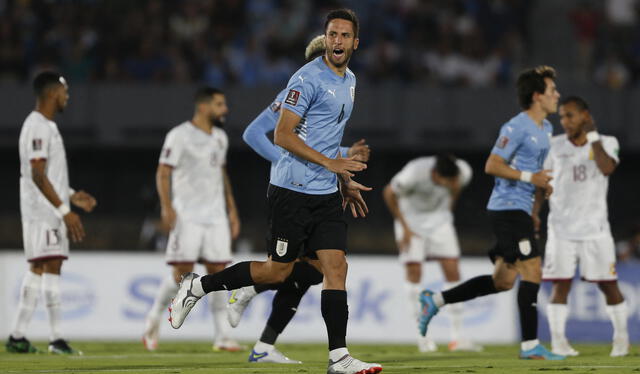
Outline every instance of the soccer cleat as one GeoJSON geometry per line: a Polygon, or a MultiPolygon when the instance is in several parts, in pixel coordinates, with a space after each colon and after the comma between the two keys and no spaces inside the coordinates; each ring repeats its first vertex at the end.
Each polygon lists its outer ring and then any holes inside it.
{"type": "Polygon", "coordinates": [[[229,324],[233,327],[237,327],[244,312],[249,303],[256,294],[253,286],[248,286],[239,289],[233,290],[227,304],[227,316],[229,324]]]}
{"type": "Polygon", "coordinates": [[[418,348],[419,352],[424,353],[428,353],[435,352],[439,349],[438,348],[435,342],[432,340],[426,337],[420,336],[418,339],[418,348]]]}
{"type": "Polygon", "coordinates": [[[246,347],[241,346],[238,342],[230,338],[224,338],[220,339],[216,339],[211,349],[215,352],[227,351],[228,352],[237,352],[245,349],[246,347]]]}
{"type": "Polygon", "coordinates": [[[200,298],[196,296],[192,293],[193,282],[200,276],[194,273],[189,273],[183,275],[176,297],[173,299],[169,308],[170,315],[169,320],[173,328],[176,329],[180,328],[189,312],[200,298]]]}
{"type": "Polygon", "coordinates": [[[563,356],[578,356],[579,352],[574,349],[569,343],[567,339],[563,339],[561,340],[552,340],[552,353],[563,356]]]}
{"type": "Polygon", "coordinates": [[[268,363],[291,364],[302,364],[302,362],[297,360],[293,360],[287,357],[278,350],[274,348],[272,350],[259,353],[252,349],[247,362],[256,363],[268,363]]]}
{"type": "Polygon", "coordinates": [[[38,349],[30,343],[30,341],[23,337],[19,339],[16,339],[9,335],[9,338],[5,344],[6,351],[10,353],[41,353],[38,349]]]}
{"type": "Polygon", "coordinates": [[[48,348],[49,353],[53,354],[74,355],[82,355],[83,353],[74,349],[69,346],[67,341],[63,339],[58,339],[49,343],[48,348]]]}
{"type": "Polygon", "coordinates": [[[450,342],[448,346],[449,351],[454,352],[479,352],[483,351],[483,346],[475,343],[469,340],[459,339],[461,340],[450,342]]]}
{"type": "Polygon", "coordinates": [[[159,325],[159,321],[154,319],[147,319],[146,324],[147,327],[143,336],[142,341],[145,348],[149,351],[154,351],[158,348],[159,325]]]}
{"type": "Polygon", "coordinates": [[[429,290],[425,290],[421,292],[419,299],[421,310],[418,324],[420,335],[425,336],[426,334],[428,325],[431,319],[438,313],[439,309],[436,305],[433,299],[433,292],[429,290]]]}
{"type": "Polygon", "coordinates": [[[612,350],[610,354],[611,357],[618,357],[627,356],[629,353],[629,341],[628,336],[626,337],[618,338],[614,338],[612,348],[612,350]]]}
{"type": "Polygon", "coordinates": [[[347,354],[335,362],[329,361],[328,365],[327,374],[373,374],[382,372],[382,367],[380,364],[372,363],[366,363],[354,358],[351,355],[347,354]]]}
{"type": "Polygon", "coordinates": [[[543,360],[564,360],[566,356],[555,354],[549,351],[543,346],[540,343],[533,348],[529,350],[523,351],[521,349],[520,355],[520,359],[543,360]]]}

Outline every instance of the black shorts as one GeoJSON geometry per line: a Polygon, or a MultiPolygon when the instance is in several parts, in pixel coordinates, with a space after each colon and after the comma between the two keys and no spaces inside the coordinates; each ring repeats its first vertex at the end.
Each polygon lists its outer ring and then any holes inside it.
{"type": "Polygon", "coordinates": [[[323,195],[316,195],[306,194],[275,186],[270,184],[268,191],[268,223],[267,246],[269,254],[274,261],[286,263],[295,261],[299,257],[306,257],[315,258],[315,251],[325,249],[336,249],[346,251],[346,242],[347,224],[343,215],[342,198],[339,192],[323,195]]]}
{"type": "Polygon", "coordinates": [[[497,239],[495,247],[488,252],[493,263],[497,257],[502,257],[506,263],[513,263],[517,260],[525,260],[540,256],[538,248],[537,240],[534,235],[533,222],[531,216],[522,210],[507,210],[501,211],[489,210],[488,215],[492,223],[494,233],[497,239]]]}

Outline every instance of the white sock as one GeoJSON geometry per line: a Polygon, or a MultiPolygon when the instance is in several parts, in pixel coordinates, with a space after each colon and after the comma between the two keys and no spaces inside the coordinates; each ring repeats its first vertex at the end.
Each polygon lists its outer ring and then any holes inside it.
{"type": "Polygon", "coordinates": [[[20,296],[18,306],[18,312],[14,324],[14,328],[10,335],[17,339],[23,338],[34,311],[37,305],[39,295],[41,287],[42,276],[34,273],[29,270],[24,275],[20,290],[20,296]]]}
{"type": "MultiPolygon", "coordinates": [[[[451,342],[457,342],[460,338],[460,333],[462,329],[463,315],[464,310],[463,303],[456,303],[454,304],[449,304],[446,308],[448,312],[451,322],[451,342]]],[[[450,289],[456,286],[460,282],[445,282],[444,287],[445,290],[450,289]]],[[[441,293],[438,294],[441,295],[441,293]]]]}
{"type": "Polygon", "coordinates": [[[214,331],[214,340],[229,338],[230,326],[227,317],[227,307],[228,291],[223,290],[209,293],[209,306],[213,317],[214,331]]]}
{"type": "Polygon", "coordinates": [[[193,285],[191,290],[194,295],[198,297],[202,297],[206,294],[203,289],[201,281],[202,277],[199,277],[198,279],[193,282],[193,285]]]}
{"type": "Polygon", "coordinates": [[[440,308],[445,305],[445,302],[443,297],[442,292],[437,292],[439,293],[434,293],[432,297],[433,297],[433,300],[437,307],[440,308]]]}
{"type": "Polygon", "coordinates": [[[422,289],[420,283],[413,283],[405,280],[404,285],[406,295],[407,299],[407,306],[410,312],[410,316],[414,322],[418,320],[420,313],[420,303],[419,299],[422,289]]]}
{"type": "Polygon", "coordinates": [[[532,349],[538,345],[539,344],[539,340],[538,339],[534,339],[534,340],[525,341],[521,342],[521,349],[522,351],[526,351],[532,349]]]}
{"type": "Polygon", "coordinates": [[[274,345],[273,345],[259,341],[254,345],[254,346],[253,350],[257,353],[271,352],[274,349],[274,345]]]}
{"type": "Polygon", "coordinates": [[[346,355],[350,354],[348,350],[345,346],[344,348],[338,348],[330,351],[329,354],[329,358],[332,362],[336,362],[346,355]]]}
{"type": "Polygon", "coordinates": [[[551,336],[551,342],[553,347],[557,344],[566,340],[565,329],[567,319],[569,311],[567,304],[555,304],[551,303],[547,305],[547,314],[551,336]]]}
{"type": "Polygon", "coordinates": [[[612,322],[614,331],[613,336],[614,341],[617,338],[624,339],[624,338],[628,339],[628,331],[627,324],[628,314],[628,310],[626,300],[620,303],[615,305],[606,305],[606,311],[610,318],[612,322]]]}
{"type": "MultiPolygon", "coordinates": [[[[154,299],[154,302],[147,316],[147,320],[149,323],[153,323],[161,319],[162,315],[167,309],[172,297],[175,296],[178,289],[178,286],[172,273],[163,279],[157,292],[154,299]]],[[[148,331],[150,326],[146,326],[148,331]]]]}
{"type": "Polygon", "coordinates": [[[50,326],[50,341],[54,341],[63,337],[59,326],[61,315],[61,303],[60,280],[60,275],[49,273],[43,273],[42,278],[42,288],[50,326]]]}

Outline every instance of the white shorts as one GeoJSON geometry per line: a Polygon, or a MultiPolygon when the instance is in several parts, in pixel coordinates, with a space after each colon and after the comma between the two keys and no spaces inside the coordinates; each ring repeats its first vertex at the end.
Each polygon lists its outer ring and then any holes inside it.
{"type": "MultiPolygon", "coordinates": [[[[449,258],[459,258],[460,254],[460,250],[457,235],[454,226],[449,223],[441,225],[432,231],[429,235],[417,234],[421,236],[417,236],[412,237],[408,250],[400,253],[400,261],[403,263],[421,262],[425,260],[433,260],[449,258]]],[[[400,241],[404,232],[400,224],[397,221],[394,225],[395,238],[397,242],[400,241]]]]}
{"type": "Polygon", "coordinates": [[[613,239],[610,235],[598,239],[586,240],[569,240],[556,238],[554,234],[550,231],[546,246],[543,270],[543,280],[551,281],[556,280],[569,280],[574,277],[578,263],[580,268],[580,275],[584,280],[596,282],[603,281],[610,281],[618,279],[615,267],[616,262],[615,247],[613,239]]]}
{"type": "Polygon", "coordinates": [[[204,262],[215,263],[228,263],[232,261],[231,252],[231,241],[229,224],[225,221],[224,223],[208,225],[177,220],[175,228],[170,232],[166,254],[166,260],[168,264],[204,262]]]}
{"type": "Polygon", "coordinates": [[[49,259],[67,259],[69,254],[69,243],[66,226],[62,220],[57,220],[54,222],[49,222],[33,220],[23,220],[22,224],[24,249],[26,258],[30,262],[49,259]]]}

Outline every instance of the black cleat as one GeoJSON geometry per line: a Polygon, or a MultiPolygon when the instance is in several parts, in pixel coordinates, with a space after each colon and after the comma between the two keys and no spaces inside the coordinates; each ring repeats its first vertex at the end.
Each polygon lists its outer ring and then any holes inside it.
{"type": "Polygon", "coordinates": [[[41,353],[38,349],[30,343],[30,341],[23,337],[19,339],[16,339],[9,335],[9,338],[5,344],[6,351],[10,353],[41,353]]]}
{"type": "Polygon", "coordinates": [[[82,352],[74,349],[69,346],[67,341],[63,339],[57,339],[57,340],[50,342],[48,348],[49,353],[56,354],[82,355],[82,352]]]}

